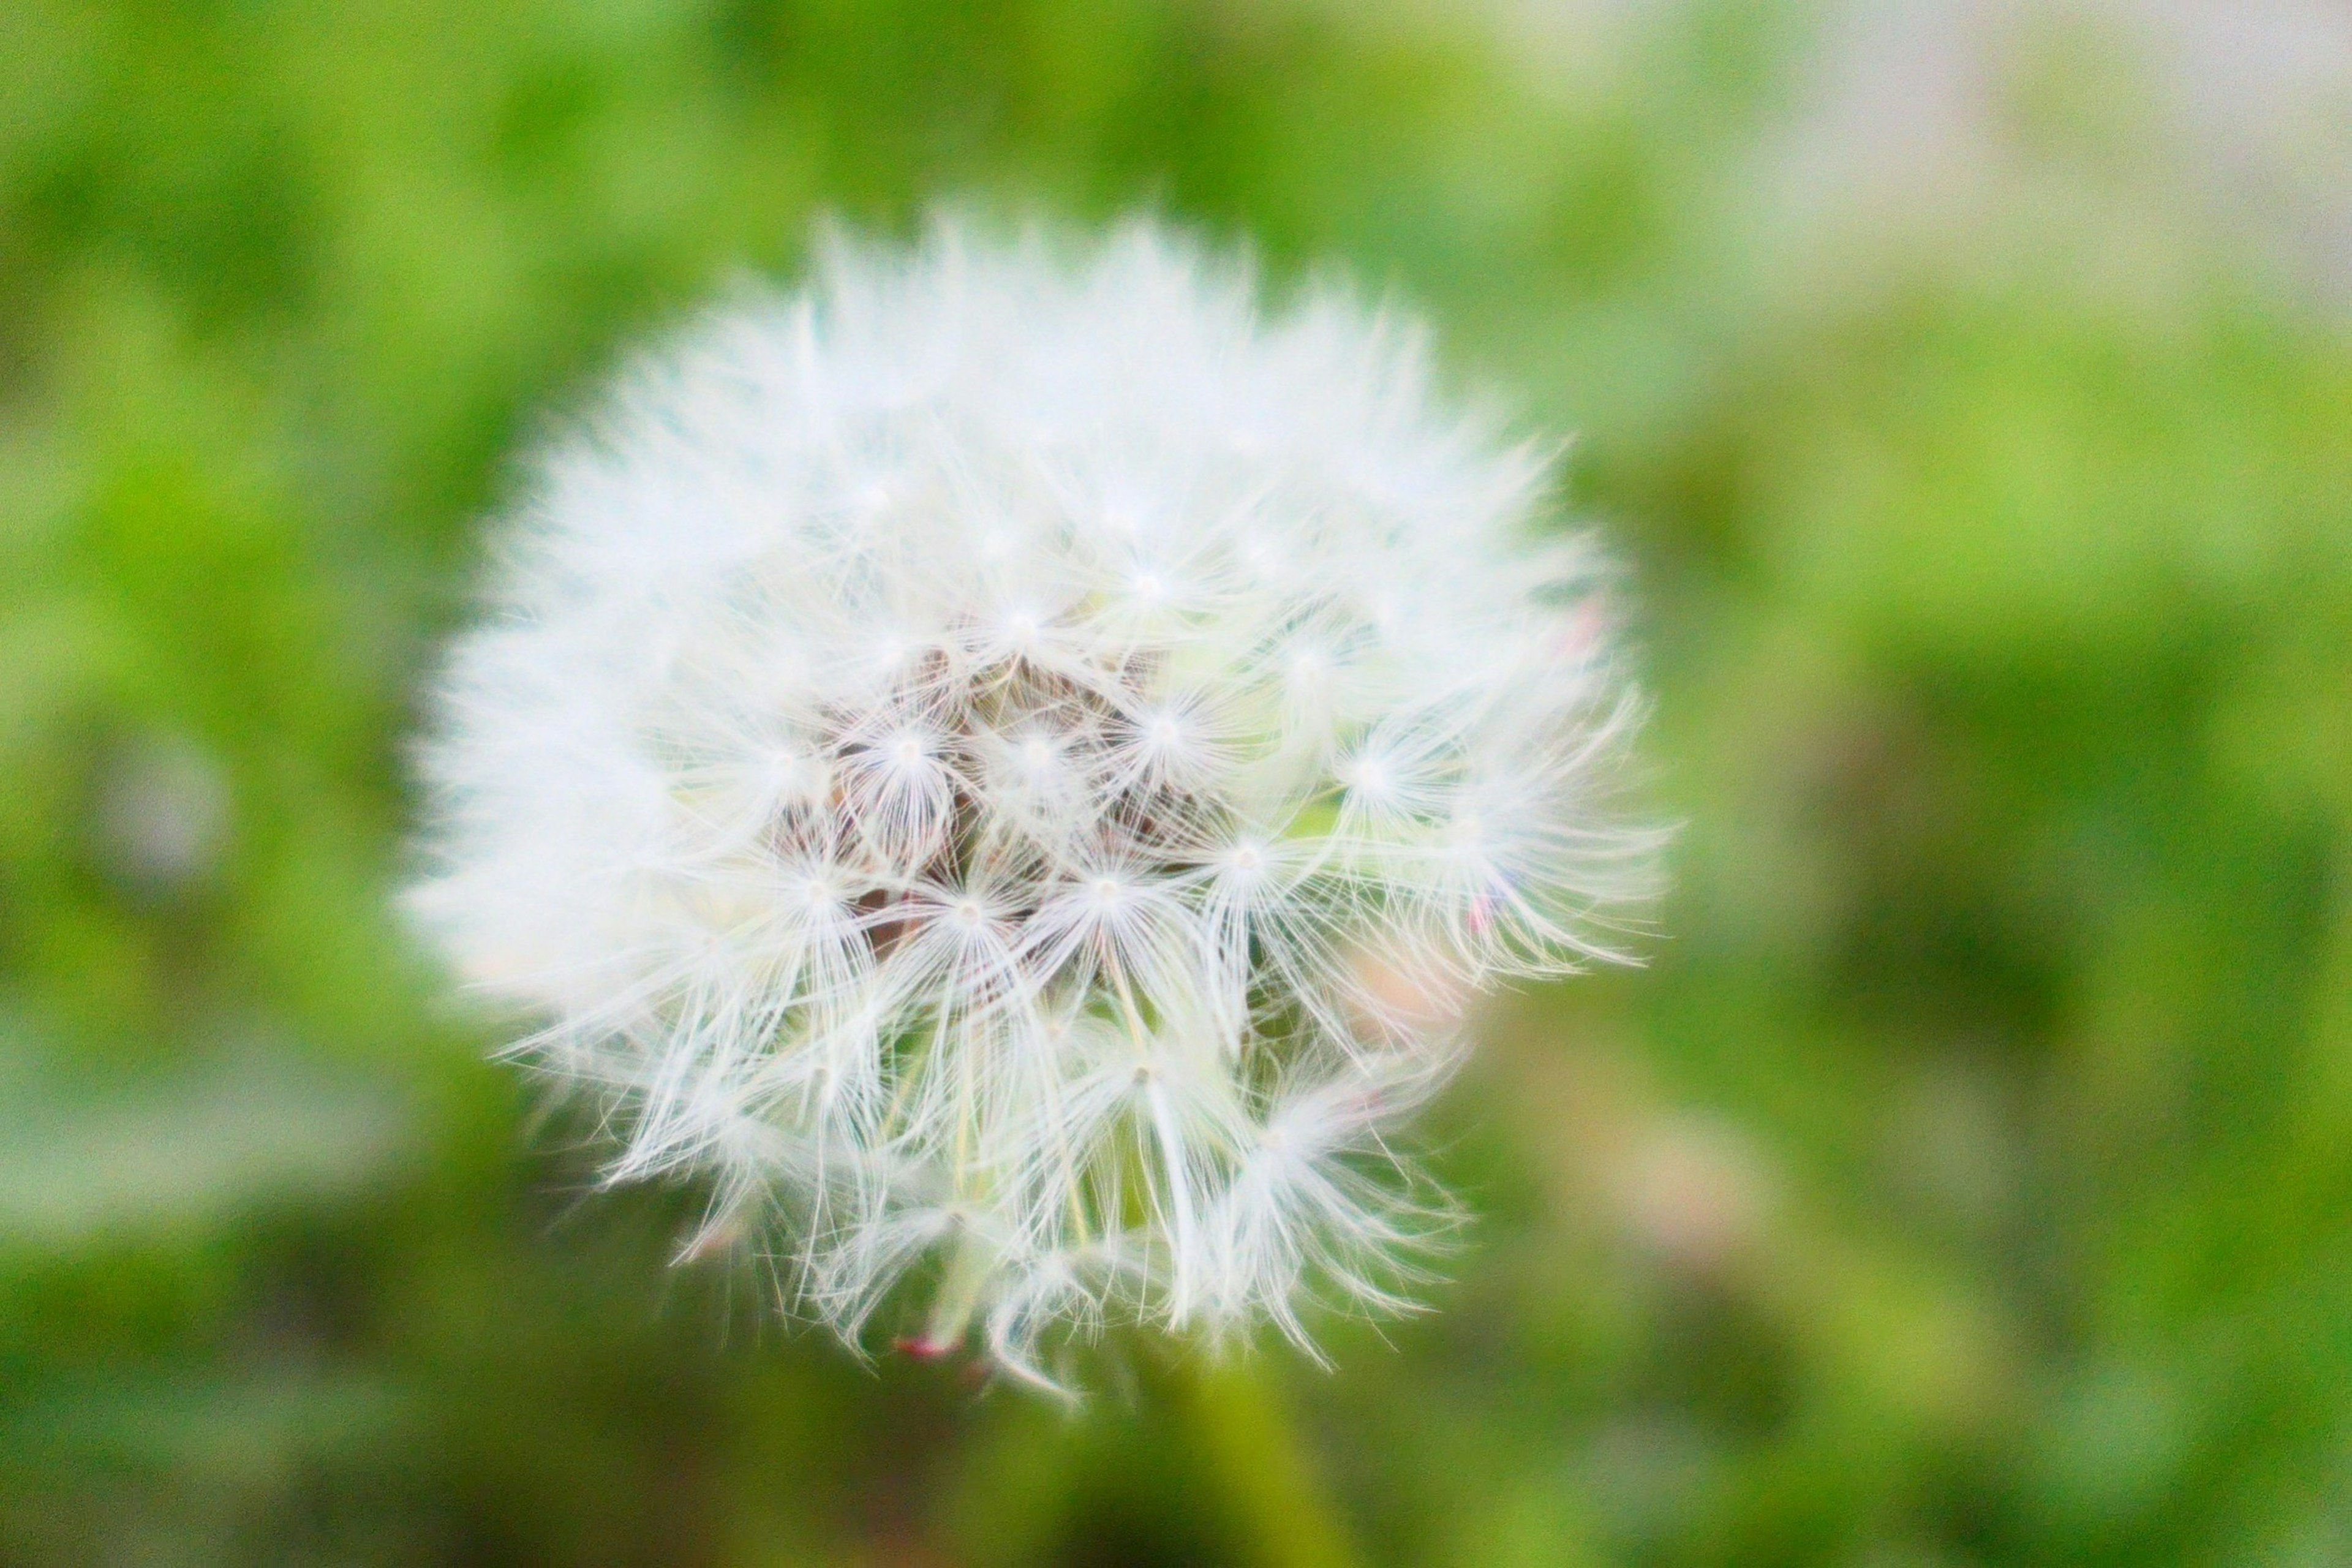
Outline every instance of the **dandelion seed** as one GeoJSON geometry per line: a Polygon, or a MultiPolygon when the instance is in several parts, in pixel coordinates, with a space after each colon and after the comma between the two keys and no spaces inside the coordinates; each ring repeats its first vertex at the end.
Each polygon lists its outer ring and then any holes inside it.
{"type": "Polygon", "coordinates": [[[1225,1336],[1267,1322],[1307,1345],[1313,1304],[1396,1310],[1446,1209],[1395,1136],[1458,1059],[1458,1001],[1479,987],[1619,957],[1612,920],[1646,888],[1654,839],[1610,814],[1609,776],[1633,714],[1586,552],[1534,543],[1546,465],[1433,396],[1417,333],[1328,291],[1267,318],[1243,276],[1147,223],[1088,245],[1036,233],[1000,244],[948,223],[912,254],[837,245],[803,294],[719,314],[623,379],[593,428],[553,448],[505,532],[488,623],[457,645],[427,748],[435,868],[411,901],[468,976],[542,1016],[520,1054],[596,1097],[620,1141],[615,1177],[700,1170],[719,1196],[686,1257],[755,1235],[772,1238],[803,1310],[855,1341],[883,1307],[928,1289],[899,1344],[930,1357],[970,1344],[1011,1375],[1056,1387],[1061,1346],[1122,1321],[1225,1336]]]}

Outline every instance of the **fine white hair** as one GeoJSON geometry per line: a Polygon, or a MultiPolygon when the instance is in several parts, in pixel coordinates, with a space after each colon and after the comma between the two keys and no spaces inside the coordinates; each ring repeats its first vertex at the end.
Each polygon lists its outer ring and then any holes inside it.
{"type": "Polygon", "coordinates": [[[597,1098],[616,1137],[615,1180],[693,1172],[713,1182],[712,1233],[769,1237],[799,1307],[857,1342],[877,1306],[928,1285],[929,1315],[905,1343],[941,1353],[971,1336],[1006,1371],[1052,1386],[1069,1335],[1126,1320],[1223,1336],[1267,1321],[1306,1344],[1309,1302],[1391,1310],[1448,1208],[1391,1137],[1458,1061],[1460,1004],[1485,986],[1622,956],[1611,935],[1648,881],[1654,839],[1611,810],[1612,764],[1633,712],[1586,543],[1544,533],[1549,459],[1434,396],[1419,326],[1327,286],[1264,312],[1247,272],[1144,220],[1088,241],[1034,227],[1007,238],[946,218],[912,251],[832,239],[800,292],[737,300],[632,366],[592,418],[539,456],[525,497],[500,526],[483,621],[456,644],[425,747],[431,868],[410,901],[467,978],[540,1019],[517,1053],[597,1098]]]}

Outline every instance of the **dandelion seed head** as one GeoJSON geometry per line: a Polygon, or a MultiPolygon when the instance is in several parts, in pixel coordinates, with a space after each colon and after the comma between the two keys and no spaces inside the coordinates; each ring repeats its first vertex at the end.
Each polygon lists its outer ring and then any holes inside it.
{"type": "Polygon", "coordinates": [[[700,1171],[727,1206],[702,1237],[768,1236],[803,1310],[852,1338],[927,1281],[926,1354],[971,1342],[1012,1374],[1051,1385],[1061,1345],[1123,1321],[1219,1336],[1268,1322],[1306,1343],[1312,1303],[1394,1310],[1445,1208],[1395,1136],[1459,1057],[1456,997],[1622,956],[1614,933],[1648,883],[1654,838],[1613,814],[1611,776],[1633,712],[1587,547],[1540,541],[1547,465],[1433,392],[1419,330],[1326,289],[1269,313],[1244,272],[1144,222],[1087,243],[1038,230],[1000,240],[948,221],[913,251],[835,243],[802,292],[720,310],[625,374],[595,419],[541,454],[529,494],[503,522],[485,618],[454,647],[425,756],[433,811],[414,908],[470,979],[540,1015],[519,1053],[598,1098],[620,1142],[615,1177],[700,1171]]]}

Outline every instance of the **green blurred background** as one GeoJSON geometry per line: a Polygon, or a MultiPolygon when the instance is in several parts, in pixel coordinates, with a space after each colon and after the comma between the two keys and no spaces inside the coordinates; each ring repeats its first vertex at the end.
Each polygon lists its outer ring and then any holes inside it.
{"type": "Polygon", "coordinates": [[[2352,21],[2326,0],[1788,3],[1366,0],[421,0],[403,5],[0,3],[0,1563],[638,1564],[2346,1564],[2352,1553],[2352,21]],[[1329,1328],[1330,1373],[1276,1349],[1234,1368],[1139,1352],[1081,1415],[774,1325],[751,1270],[666,1263],[691,1192],[593,1195],[594,1149],[533,1104],[385,908],[411,805],[401,745],[520,447],[632,343],[744,273],[790,276],[820,211],[900,233],[941,193],[1095,220],[1145,204],[1256,250],[1277,285],[1329,264],[1428,310],[1461,382],[1502,386],[1528,426],[1576,430],[1571,492],[1626,560],[1655,705],[1642,793],[1683,827],[1649,967],[1507,1000],[1436,1124],[1440,1163],[1478,1213],[1425,1319],[1329,1328]]]}

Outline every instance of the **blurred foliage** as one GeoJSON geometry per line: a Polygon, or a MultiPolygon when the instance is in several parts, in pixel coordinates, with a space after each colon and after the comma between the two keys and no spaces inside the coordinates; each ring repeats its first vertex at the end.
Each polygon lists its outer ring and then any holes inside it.
{"type": "Polygon", "coordinates": [[[2352,337],[2185,205],[2121,71],[2037,56],[2010,107],[2025,174],[1973,205],[1904,226],[1814,224],[1769,175],[1806,36],[1785,6],[1681,5],[1551,58],[1451,15],[1203,0],[519,0],[511,5],[15,0],[0,11],[0,1562],[21,1563],[2043,1564],[2352,1562],[2352,337]],[[531,1108],[388,913],[405,808],[401,742],[435,638],[455,620],[508,457],[632,342],[748,271],[789,274],[818,211],[898,231],[940,193],[1094,217],[1146,203],[1258,250],[1276,284],[1329,262],[1428,308],[1465,377],[1509,387],[1530,424],[1580,431],[1572,489],[1625,555],[1656,707],[1647,793],[1685,827],[1652,967],[1513,1000],[1441,1124],[1442,1161],[1482,1213],[1430,1318],[1330,1331],[1336,1373],[1276,1352],[1223,1369],[1134,1352],[1127,1381],[1079,1416],[774,1328],[753,1270],[665,1265],[688,1193],[593,1195],[593,1146],[531,1108]]]}

